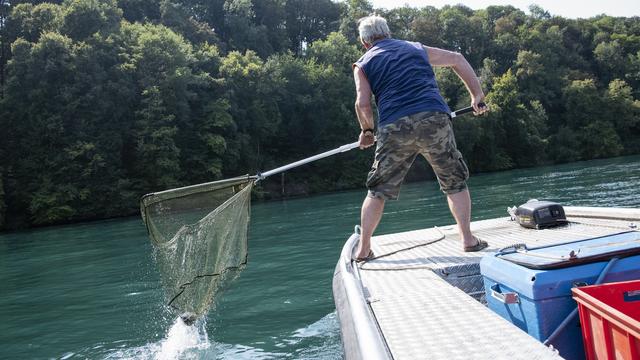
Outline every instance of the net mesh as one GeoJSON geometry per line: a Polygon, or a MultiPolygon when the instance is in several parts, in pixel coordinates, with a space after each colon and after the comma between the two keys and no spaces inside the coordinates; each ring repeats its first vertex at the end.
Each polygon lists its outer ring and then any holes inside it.
{"type": "Polygon", "coordinates": [[[163,285],[166,293],[168,305],[177,310],[183,317],[196,318],[205,314],[213,303],[216,294],[244,268],[247,260],[247,242],[250,211],[250,197],[254,179],[248,176],[202,184],[145,195],[141,201],[141,212],[152,242],[163,285]]]}

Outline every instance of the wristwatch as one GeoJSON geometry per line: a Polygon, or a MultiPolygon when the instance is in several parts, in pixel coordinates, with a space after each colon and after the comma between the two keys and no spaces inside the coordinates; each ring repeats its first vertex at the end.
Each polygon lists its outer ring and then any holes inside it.
{"type": "Polygon", "coordinates": [[[366,134],[370,132],[372,136],[375,135],[374,130],[370,128],[366,128],[368,129],[362,129],[362,132],[365,136],[369,136],[366,134]]]}

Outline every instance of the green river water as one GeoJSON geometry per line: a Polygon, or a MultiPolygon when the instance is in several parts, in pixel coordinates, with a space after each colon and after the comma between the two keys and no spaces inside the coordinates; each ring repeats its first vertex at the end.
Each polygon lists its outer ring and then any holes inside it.
{"type": "MultiPolygon", "coordinates": [[[[343,244],[359,221],[359,210],[365,191],[359,190],[285,201],[253,204],[249,241],[249,262],[245,271],[224,293],[205,321],[194,327],[183,326],[164,306],[163,292],[144,225],[138,217],[0,234],[0,358],[5,359],[296,359],[342,359],[342,350],[331,286],[333,271],[343,244]]],[[[640,207],[640,156],[635,156],[486,174],[473,175],[469,182],[473,200],[473,220],[507,215],[506,206],[518,205],[532,198],[556,201],[564,205],[640,207]]],[[[410,230],[454,223],[435,181],[404,185],[399,201],[389,202],[377,234],[410,230]]]]}

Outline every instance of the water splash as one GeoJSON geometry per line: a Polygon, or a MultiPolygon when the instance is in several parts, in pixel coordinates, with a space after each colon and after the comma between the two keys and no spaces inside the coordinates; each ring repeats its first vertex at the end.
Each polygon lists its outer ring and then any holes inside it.
{"type": "Polygon", "coordinates": [[[169,360],[179,358],[190,358],[199,352],[208,349],[211,345],[206,330],[206,321],[203,319],[196,321],[194,325],[186,325],[179,316],[168,332],[167,336],[161,343],[159,352],[155,356],[155,360],[169,360]]]}
{"type": "Polygon", "coordinates": [[[208,351],[212,346],[206,331],[206,322],[204,318],[196,321],[194,325],[186,325],[179,316],[177,317],[163,340],[138,347],[123,349],[112,352],[107,355],[105,359],[123,359],[146,360],[198,359],[204,358],[208,351]]]}

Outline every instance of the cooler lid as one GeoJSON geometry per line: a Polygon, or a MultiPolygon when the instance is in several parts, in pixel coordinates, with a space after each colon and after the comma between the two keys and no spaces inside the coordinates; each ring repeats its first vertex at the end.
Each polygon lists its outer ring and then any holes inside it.
{"type": "Polygon", "coordinates": [[[605,261],[614,257],[625,257],[640,254],[640,231],[630,231],[617,234],[553,245],[529,249],[523,244],[504,249],[495,256],[531,269],[543,270],[554,269],[595,262],[605,261]]]}

